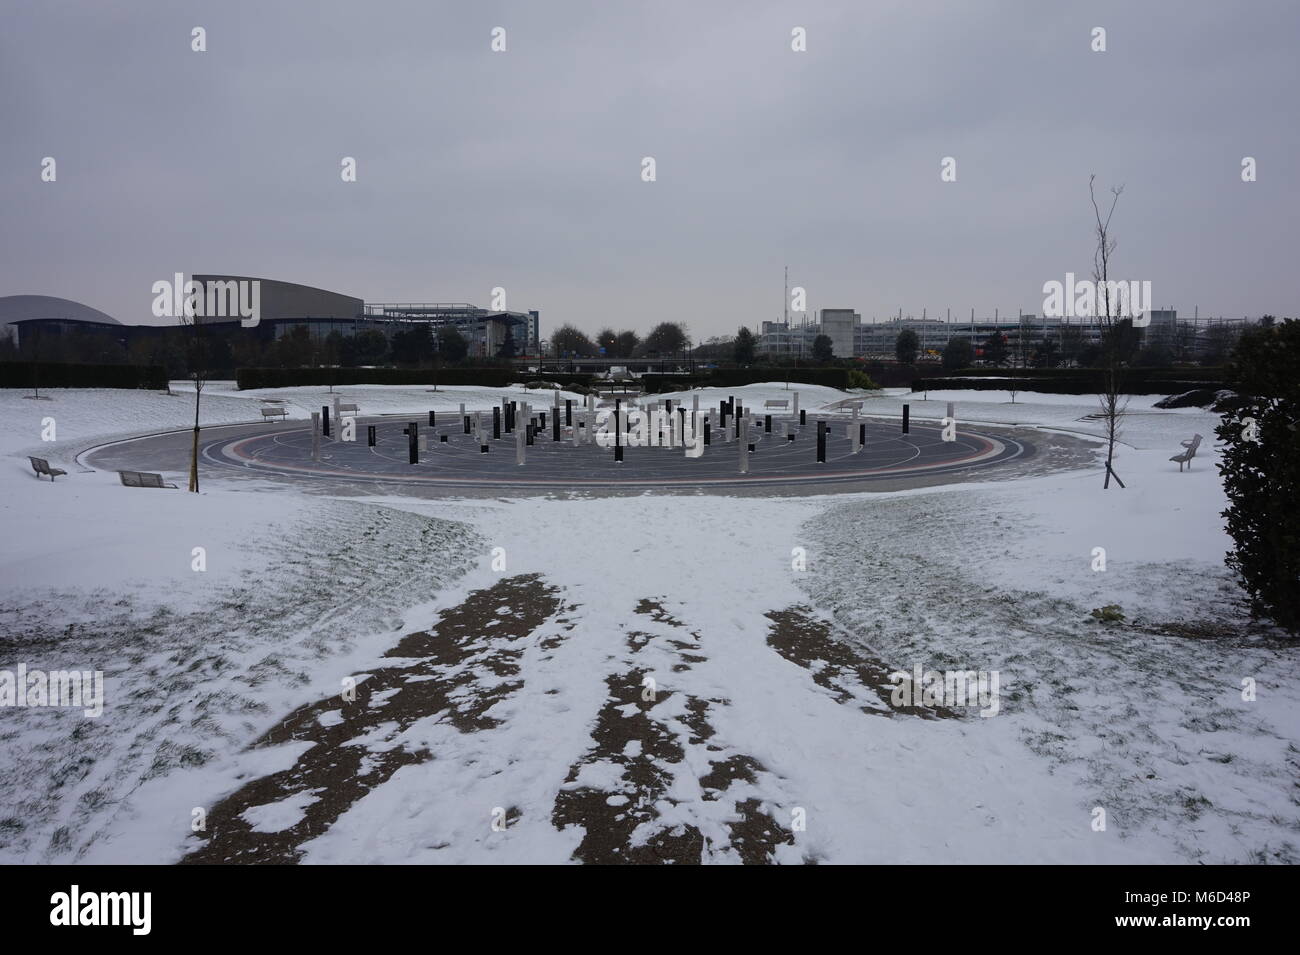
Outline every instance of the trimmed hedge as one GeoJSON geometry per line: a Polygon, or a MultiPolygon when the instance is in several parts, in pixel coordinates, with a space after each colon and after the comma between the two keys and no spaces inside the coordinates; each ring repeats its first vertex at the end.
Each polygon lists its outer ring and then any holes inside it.
{"type": "MultiPolygon", "coordinates": [[[[1100,394],[1105,390],[1102,370],[1072,370],[1069,376],[1008,375],[997,378],[986,375],[917,379],[912,384],[912,391],[945,390],[1010,390],[1008,378],[1015,378],[1015,390],[1053,394],[1088,395],[1100,394]]],[[[1199,389],[1223,387],[1221,381],[1197,377],[1176,378],[1145,374],[1145,370],[1127,370],[1121,375],[1120,386],[1124,394],[1175,394],[1199,389]]]]}
{"type": "MultiPolygon", "coordinates": [[[[954,372],[940,373],[939,377],[988,377],[1046,379],[1071,379],[1104,374],[1104,369],[1092,368],[1001,368],[990,366],[964,368],[954,372]]],[[[1184,381],[1189,380],[1218,383],[1225,380],[1225,370],[1222,366],[1200,367],[1173,367],[1151,368],[1130,366],[1122,369],[1121,373],[1124,378],[1140,378],[1153,381],[1162,380],[1184,381]]]]}
{"type": "Polygon", "coordinates": [[[486,368],[464,367],[442,368],[435,373],[433,369],[371,368],[241,368],[236,373],[236,380],[240,390],[306,386],[387,385],[454,385],[476,385],[488,387],[503,387],[532,380],[553,381],[562,385],[588,385],[592,379],[591,375],[529,373],[518,369],[495,367],[486,368]]]}
{"type": "Polygon", "coordinates": [[[942,368],[938,363],[926,362],[918,364],[906,364],[877,360],[861,362],[860,369],[870,377],[881,387],[910,387],[915,380],[944,375],[942,368]]]}
{"type": "Polygon", "coordinates": [[[46,362],[0,362],[0,388],[107,388],[165,390],[168,386],[168,377],[164,366],[60,363],[46,362]]]}

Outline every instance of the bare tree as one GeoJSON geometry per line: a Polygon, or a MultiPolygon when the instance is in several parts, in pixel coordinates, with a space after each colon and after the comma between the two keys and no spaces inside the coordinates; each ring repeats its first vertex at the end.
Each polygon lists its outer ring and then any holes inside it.
{"type": "Polygon", "coordinates": [[[200,405],[201,393],[211,371],[211,346],[207,336],[203,334],[202,317],[197,314],[189,316],[182,314],[181,323],[190,325],[192,329],[187,348],[187,362],[189,377],[193,380],[195,388],[195,413],[188,490],[197,493],[199,489],[198,462],[198,450],[200,434],[200,405]]]}
{"type": "Polygon", "coordinates": [[[1022,314],[1018,319],[1016,335],[1015,351],[1013,355],[1007,389],[1010,395],[1011,403],[1016,403],[1016,397],[1021,389],[1019,382],[1027,367],[1025,358],[1026,320],[1022,314]]]}
{"type": "Polygon", "coordinates": [[[1118,332],[1120,301],[1112,302],[1112,289],[1109,279],[1109,264],[1117,242],[1110,233],[1111,219],[1124,187],[1110,187],[1111,201],[1104,218],[1095,194],[1095,173],[1089,180],[1090,195],[1095,217],[1095,240],[1093,278],[1101,310],[1100,319],[1104,368],[1103,373],[1103,391],[1099,396],[1102,416],[1105,423],[1107,442],[1104,489],[1109,487],[1112,476],[1122,489],[1125,485],[1113,469],[1114,451],[1120,431],[1120,420],[1127,406],[1127,398],[1121,395],[1121,351],[1118,332]]]}

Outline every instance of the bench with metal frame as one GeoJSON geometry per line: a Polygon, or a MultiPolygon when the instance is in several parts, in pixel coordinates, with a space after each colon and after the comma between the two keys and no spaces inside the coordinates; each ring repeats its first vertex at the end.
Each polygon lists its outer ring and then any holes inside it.
{"type": "Polygon", "coordinates": [[[52,484],[56,475],[65,475],[68,473],[61,469],[51,467],[46,459],[29,456],[29,461],[39,480],[41,475],[45,475],[50,476],[52,484]]]}
{"type": "Polygon", "coordinates": [[[1171,457],[1169,461],[1179,463],[1179,469],[1181,474],[1185,463],[1190,472],[1190,463],[1203,439],[1200,434],[1194,434],[1193,438],[1189,440],[1181,442],[1184,451],[1171,457]]]}
{"type": "Polygon", "coordinates": [[[132,487],[163,488],[177,488],[177,485],[165,483],[160,473],[129,471],[118,471],[120,480],[123,486],[132,487]]]}

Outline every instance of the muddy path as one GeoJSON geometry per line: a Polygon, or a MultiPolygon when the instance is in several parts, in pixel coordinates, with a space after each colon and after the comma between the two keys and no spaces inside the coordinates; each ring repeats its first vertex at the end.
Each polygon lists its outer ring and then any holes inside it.
{"type": "MultiPolygon", "coordinates": [[[[799,786],[718,730],[733,702],[715,687],[744,693],[743,674],[728,672],[711,654],[710,635],[673,615],[659,599],[641,598],[614,630],[587,622],[581,606],[565,603],[559,590],[536,575],[510,577],[472,594],[425,630],[408,634],[384,656],[394,663],[355,677],[355,687],[298,708],[253,743],[249,750],[307,743],[290,768],[249,780],[210,809],[201,842],[180,860],[185,864],[294,863],[303,859],[306,844],[329,830],[349,809],[401,769],[444,757],[405,735],[415,721],[433,718],[463,734],[483,734],[490,752],[495,745],[491,733],[504,725],[492,708],[516,695],[532,677],[532,692],[558,692],[542,675],[569,641],[588,641],[601,652],[602,668],[566,675],[603,684],[588,718],[574,725],[585,737],[545,739],[560,754],[573,753],[562,781],[541,790],[554,795],[549,807],[507,805],[502,830],[524,825],[549,827],[574,839],[567,861],[588,864],[816,864],[816,853],[800,846],[799,786]]],[[[806,606],[769,612],[770,628],[754,640],[754,653],[778,655],[791,666],[791,692],[822,694],[868,715],[910,719],[949,718],[959,714],[939,708],[889,706],[889,667],[842,640],[806,606]]],[[[491,758],[510,761],[505,748],[491,758]]]]}

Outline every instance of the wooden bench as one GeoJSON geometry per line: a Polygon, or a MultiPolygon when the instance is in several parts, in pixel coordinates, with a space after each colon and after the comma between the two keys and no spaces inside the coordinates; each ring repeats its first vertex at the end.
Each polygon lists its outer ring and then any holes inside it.
{"type": "Polygon", "coordinates": [[[777,399],[773,400],[767,400],[763,403],[765,408],[773,408],[788,409],[790,404],[789,399],[777,399]]]}
{"type": "Polygon", "coordinates": [[[283,418],[287,418],[287,409],[280,407],[265,407],[260,410],[263,418],[271,418],[276,417],[283,418]]]}
{"type": "Polygon", "coordinates": [[[122,485],[129,487],[168,488],[177,488],[175,484],[168,484],[163,481],[161,474],[148,472],[126,471],[118,471],[122,485]]]}
{"type": "Polygon", "coordinates": [[[29,456],[29,460],[38,478],[42,475],[47,475],[51,477],[52,483],[56,475],[67,475],[66,471],[56,468],[51,468],[47,460],[45,459],[29,456]]]}
{"type": "Polygon", "coordinates": [[[337,407],[337,411],[338,417],[351,416],[357,416],[359,410],[357,405],[354,403],[352,404],[339,404],[337,407]]]}
{"type": "Polygon", "coordinates": [[[1190,471],[1190,463],[1203,439],[1200,434],[1194,434],[1193,438],[1187,441],[1181,442],[1184,451],[1171,457],[1169,461],[1179,463],[1179,469],[1181,474],[1185,463],[1190,471]]]}

